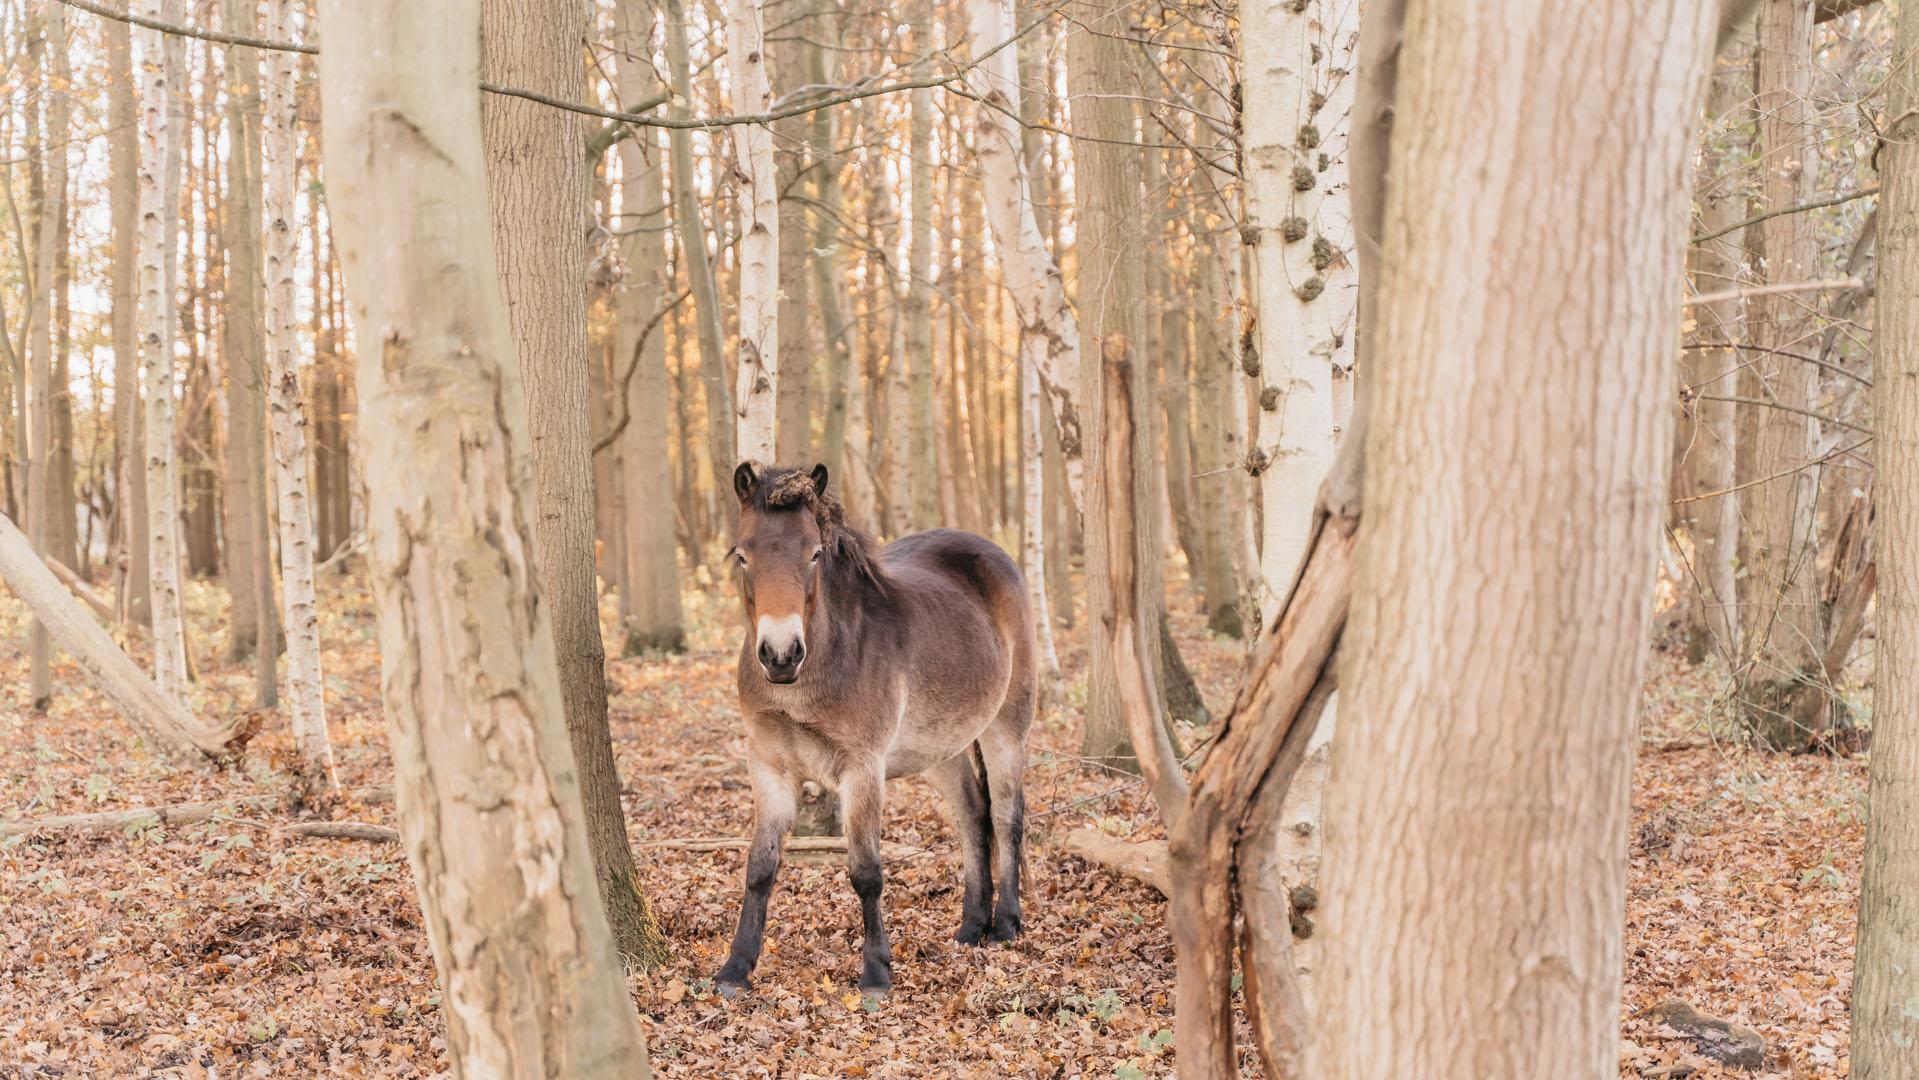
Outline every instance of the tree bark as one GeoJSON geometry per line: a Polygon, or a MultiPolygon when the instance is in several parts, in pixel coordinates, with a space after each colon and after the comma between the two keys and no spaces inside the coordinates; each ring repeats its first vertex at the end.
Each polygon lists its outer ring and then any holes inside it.
{"type": "MultiPolygon", "coordinates": [[[[272,709],[278,702],[276,662],[279,636],[272,572],[272,546],[267,509],[263,285],[261,254],[261,116],[260,59],[255,49],[233,46],[226,50],[229,164],[228,190],[223,205],[223,234],[227,244],[227,277],[222,346],[228,419],[225,493],[228,587],[233,599],[228,652],[231,660],[253,655],[257,706],[272,709]]],[[[256,0],[222,0],[222,19],[230,33],[256,33],[256,0]]]]}
{"type": "MultiPolygon", "coordinates": [[[[141,99],[140,208],[141,227],[139,280],[145,393],[144,438],[151,619],[156,683],[168,697],[185,702],[188,677],[180,582],[179,505],[174,449],[174,261],[176,252],[180,149],[173,106],[177,80],[185,73],[181,41],[143,27],[139,32],[146,78],[141,99]]],[[[183,0],[140,0],[136,11],[149,18],[178,23],[183,0]]]]}
{"type": "MultiPolygon", "coordinates": [[[[772,133],[766,124],[743,124],[732,127],[740,212],[738,361],[734,403],[737,434],[736,458],[771,463],[775,461],[780,348],[778,320],[780,225],[772,133]]],[[[764,0],[727,0],[727,54],[732,83],[732,106],[737,112],[754,113],[769,110],[773,100],[765,61],[764,0]]]]}
{"type": "MultiPolygon", "coordinates": [[[[826,371],[823,425],[819,456],[831,475],[856,476],[869,482],[850,489],[855,500],[872,504],[871,460],[864,460],[850,473],[843,469],[848,453],[849,415],[862,404],[858,377],[852,361],[854,328],[848,318],[838,233],[842,204],[841,172],[847,162],[835,144],[841,128],[836,119],[843,110],[820,109],[811,114],[810,153],[815,163],[816,199],[811,236],[811,285],[820,312],[826,371]]],[[[830,85],[837,72],[820,40],[839,40],[844,32],[836,5],[826,5],[827,19],[825,27],[815,26],[816,39],[805,44],[806,80],[809,85],[830,85]]],[[[853,426],[854,439],[865,440],[867,431],[863,425],[853,426]]],[[[870,515],[857,515],[862,522],[872,524],[876,520],[870,515]]]]}
{"type": "Polygon", "coordinates": [[[1351,623],[1341,647],[1341,736],[1327,792],[1323,980],[1306,1076],[1610,1076],[1616,1073],[1629,786],[1672,419],[1660,393],[1669,384],[1681,269],[1669,246],[1686,219],[1689,163],[1712,28],[1710,8],[1669,0],[1628,10],[1612,6],[1410,5],[1401,65],[1377,325],[1365,359],[1371,391],[1365,520],[1359,532],[1351,623]],[[1498,155],[1489,173],[1486,139],[1542,146],[1569,126],[1608,133],[1539,154],[1498,155]],[[1526,597],[1520,606],[1484,604],[1493,592],[1526,597]],[[1536,193],[1532,198],[1483,201],[1487,191],[1536,193]],[[1570,213],[1583,227],[1555,229],[1570,213]]]}
{"type": "MultiPolygon", "coordinates": [[[[262,180],[265,235],[265,374],[278,509],[279,547],[287,643],[287,688],[302,792],[319,798],[338,785],[326,719],[315,586],[314,536],[307,470],[307,414],[298,371],[299,337],[295,279],[298,242],[296,196],[299,155],[298,106],[295,90],[297,63],[292,54],[275,51],[267,55],[264,85],[262,180]]],[[[266,30],[269,40],[291,39],[294,0],[267,0],[266,30]]],[[[271,664],[272,647],[258,649],[271,664]]],[[[263,523],[259,534],[264,544],[268,535],[263,523]]]]}
{"type": "MultiPolygon", "coordinates": [[[[34,33],[28,47],[47,54],[45,61],[32,65],[40,75],[37,91],[44,95],[46,119],[40,145],[40,194],[32,211],[35,223],[33,285],[29,316],[30,332],[28,385],[23,389],[30,401],[27,519],[34,551],[58,557],[55,514],[73,514],[73,503],[59,504],[52,476],[55,412],[53,305],[58,248],[63,240],[69,128],[69,99],[65,81],[58,78],[57,68],[66,58],[65,5],[49,0],[41,10],[43,39],[34,33]]],[[[29,698],[34,711],[45,711],[51,700],[51,645],[48,628],[36,619],[29,626],[30,673],[29,698]]]]}
{"type": "MultiPolygon", "coordinates": [[[[904,531],[927,529],[941,523],[939,460],[935,400],[932,322],[932,262],[933,166],[932,143],[933,105],[930,89],[915,89],[909,93],[909,156],[910,160],[908,265],[904,299],[904,344],[910,394],[909,451],[912,512],[904,531]]],[[[912,27],[913,49],[925,51],[931,38],[930,0],[912,0],[914,16],[912,27]]]]}
{"type": "Polygon", "coordinates": [[[1882,183],[1874,346],[1873,414],[1878,586],[1872,740],[1869,770],[1867,823],[1852,1004],[1852,1076],[1858,1080],[1891,1080],[1919,1075],[1919,1015],[1913,1004],[1914,973],[1919,971],[1919,313],[1909,301],[1919,287],[1919,132],[1919,81],[1912,64],[1919,55],[1919,12],[1904,4],[1893,10],[1894,39],[1886,115],[1899,118],[1888,125],[1879,165],[1882,183]]]}
{"type": "Polygon", "coordinates": [[[118,605],[125,624],[149,625],[148,520],[144,477],[143,412],[139,396],[140,374],[136,282],[139,237],[138,140],[131,30],[128,24],[110,20],[104,24],[110,77],[108,96],[108,132],[110,225],[113,250],[111,270],[111,330],[115,360],[114,405],[117,546],[120,552],[114,570],[118,605]]]}
{"type": "MultiPolygon", "coordinates": [[[[489,181],[478,97],[480,0],[420,0],[400,7],[366,0],[322,0],[319,19],[329,32],[320,67],[329,191],[366,362],[357,366],[368,488],[369,572],[378,613],[400,824],[446,997],[447,1044],[457,1076],[649,1076],[643,1038],[626,992],[598,888],[565,720],[550,611],[534,571],[536,496],[527,409],[490,230],[472,226],[488,212],[489,181]]],[[[569,120],[544,149],[578,169],[583,159],[578,128],[569,120]]],[[[575,208],[584,185],[538,190],[537,198],[575,208]]],[[[575,35],[560,50],[573,80],[580,73],[575,35]]],[[[583,214],[561,219],[559,237],[579,238],[583,214]]],[[[514,22],[515,36],[534,32],[530,18],[514,22]]],[[[551,21],[579,31],[569,15],[551,21]]]]}
{"type": "MultiPolygon", "coordinates": [[[[586,833],[604,907],[620,953],[648,966],[662,958],[664,950],[638,889],[620,798],[620,785],[607,721],[607,687],[595,565],[585,286],[584,228],[588,218],[583,130],[571,115],[530,102],[491,96],[482,102],[492,234],[529,424],[535,487],[534,556],[559,670],[560,701],[578,775],[586,833]]],[[[529,3],[524,0],[481,0],[483,68],[490,78],[567,99],[579,96],[585,76],[577,51],[586,28],[586,6],[572,3],[529,3]]]]}
{"type": "MultiPolygon", "coordinates": [[[[1816,405],[1818,370],[1795,357],[1755,351],[1741,373],[1737,397],[1775,402],[1783,408],[1745,406],[1737,437],[1738,473],[1742,514],[1740,607],[1744,656],[1735,693],[1741,720],[1763,746],[1801,746],[1812,733],[1796,726],[1787,703],[1801,684],[1817,678],[1824,637],[1819,616],[1816,564],[1818,468],[1810,464],[1818,452],[1818,422],[1807,415],[1816,405]]],[[[1778,208],[1810,201],[1820,159],[1811,104],[1813,0],[1765,0],[1759,15],[1755,95],[1764,206],[1778,208]]],[[[1747,231],[1763,256],[1765,282],[1799,282],[1819,276],[1818,238],[1812,218],[1789,214],[1769,218],[1747,231]]],[[[1755,296],[1748,307],[1748,327],[1755,348],[1793,350],[1817,336],[1816,320],[1801,298],[1787,295],[1755,296]]]]}

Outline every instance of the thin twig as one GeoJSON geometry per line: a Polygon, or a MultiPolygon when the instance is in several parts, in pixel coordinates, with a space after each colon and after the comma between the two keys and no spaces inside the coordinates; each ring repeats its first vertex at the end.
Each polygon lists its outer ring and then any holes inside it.
{"type": "Polygon", "coordinates": [[[1873,185],[1854,192],[1786,207],[1770,210],[1708,234],[1693,237],[1691,243],[1695,245],[1705,243],[1775,217],[1839,205],[1862,198],[1878,195],[1880,189],[1879,185],[1873,185]]]}
{"type": "Polygon", "coordinates": [[[1858,277],[1781,283],[1724,290],[1683,298],[1684,306],[1697,306],[1744,298],[1775,294],[1863,288],[1865,283],[1858,277]]]}
{"type": "Polygon", "coordinates": [[[1826,423],[1864,434],[1871,435],[1871,429],[1857,425],[1807,409],[1789,405],[1776,401],[1727,395],[1699,394],[1696,399],[1701,400],[1718,401],[1772,408],[1808,417],[1826,423]]]}

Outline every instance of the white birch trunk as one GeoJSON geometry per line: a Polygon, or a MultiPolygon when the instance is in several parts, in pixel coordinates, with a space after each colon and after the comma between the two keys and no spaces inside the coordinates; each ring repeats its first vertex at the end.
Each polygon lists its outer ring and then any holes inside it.
{"type": "Polygon", "coordinates": [[[1351,87],[1352,77],[1328,78],[1334,55],[1351,55],[1351,23],[1356,21],[1356,5],[1348,0],[1253,0],[1241,32],[1243,97],[1250,106],[1242,112],[1246,231],[1253,239],[1259,420],[1253,460],[1261,470],[1260,607],[1268,612],[1277,606],[1304,551],[1316,494],[1335,450],[1332,369],[1343,342],[1336,340],[1335,295],[1350,292],[1350,272],[1336,280],[1335,270],[1349,261],[1345,253],[1350,223],[1347,192],[1326,136],[1351,110],[1335,107],[1325,92],[1335,86],[1351,87]]]}
{"type": "MultiPolygon", "coordinates": [[[[732,127],[739,184],[740,236],[739,259],[739,347],[734,406],[737,418],[737,457],[769,463],[775,460],[779,341],[777,316],[780,287],[778,276],[779,227],[777,181],[770,125],[743,124],[732,127]]],[[[765,61],[763,0],[728,0],[727,46],[734,109],[742,114],[769,111],[772,97],[765,61]]]]}
{"type": "Polygon", "coordinates": [[[456,1076],[649,1076],[642,1034],[623,980],[595,876],[561,695],[552,619],[535,573],[535,488],[526,402],[495,255],[479,102],[480,0],[321,0],[319,17],[329,36],[320,67],[329,191],[361,357],[357,371],[368,500],[369,573],[379,617],[383,678],[400,823],[445,995],[446,1040],[456,1076]]]}
{"type": "Polygon", "coordinates": [[[988,221],[1002,269],[1003,281],[1019,318],[1022,365],[1032,364],[1058,429],[1069,489],[1066,493],[1076,510],[1081,507],[1084,487],[1080,423],[1080,334],[1076,317],[1066,300],[1061,273],[1038,228],[1022,153],[1017,51],[1006,44],[1016,30],[1012,0],[968,0],[971,19],[971,42],[974,58],[997,49],[966,76],[969,88],[979,99],[975,156],[980,168],[988,221]]]}
{"type": "MultiPolygon", "coordinates": [[[[298,125],[296,92],[297,58],[289,52],[268,51],[263,78],[263,187],[264,258],[267,294],[265,325],[267,392],[277,499],[285,631],[287,640],[287,694],[302,783],[310,794],[333,789],[337,782],[326,720],[314,577],[314,557],[306,446],[307,421],[298,370],[299,330],[296,306],[298,125]]],[[[292,0],[267,0],[265,37],[275,41],[292,40],[292,0]]]]}
{"type": "Polygon", "coordinates": [[[1020,399],[1022,412],[1021,461],[1024,489],[1024,534],[1022,560],[1026,585],[1035,623],[1043,673],[1049,687],[1056,692],[1063,686],[1063,675],[1055,643],[1046,576],[1045,539],[1046,502],[1043,425],[1049,421],[1042,400],[1042,389],[1039,368],[1022,348],[1020,367],[1020,399]]]}
{"type": "MultiPolygon", "coordinates": [[[[180,579],[178,487],[174,457],[174,260],[177,243],[177,201],[180,157],[172,100],[183,65],[178,41],[148,28],[137,30],[145,75],[140,106],[140,260],[138,273],[144,370],[146,475],[150,597],[156,684],[172,699],[185,703],[188,677],[180,579]]],[[[170,23],[180,23],[184,0],[139,0],[135,13],[170,23]]]]}

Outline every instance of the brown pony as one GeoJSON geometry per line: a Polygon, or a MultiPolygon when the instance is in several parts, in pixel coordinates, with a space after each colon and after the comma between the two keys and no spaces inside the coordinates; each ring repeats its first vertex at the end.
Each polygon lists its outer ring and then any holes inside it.
{"type": "Polygon", "coordinates": [[[809,473],[746,462],[734,472],[741,513],[737,542],[728,557],[738,568],[747,627],[738,662],[738,694],[747,732],[755,814],[742,909],[730,954],[715,980],[729,997],[745,986],[761,952],[768,901],[803,779],[837,790],[846,831],[850,881],[861,902],[864,932],[862,990],[881,993],[892,986],[890,949],[881,913],[881,829],[885,780],[924,771],[943,797],[960,838],[964,867],[963,918],[955,939],[966,944],[1011,940],[1021,931],[1024,742],[1036,703],[1034,627],[1020,573],[1011,556],[981,536],[947,529],[908,535],[875,552],[873,542],[846,522],[822,464],[809,473]],[[996,848],[999,889],[995,905],[989,853],[996,848]]]}

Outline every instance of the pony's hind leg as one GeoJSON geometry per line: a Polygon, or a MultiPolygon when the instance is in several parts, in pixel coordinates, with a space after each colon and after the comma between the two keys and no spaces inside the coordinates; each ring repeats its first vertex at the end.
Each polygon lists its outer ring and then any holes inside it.
{"type": "Polygon", "coordinates": [[[985,782],[974,765],[974,749],[970,747],[927,771],[927,777],[942,797],[960,841],[963,863],[963,892],[962,921],[954,940],[966,945],[980,945],[991,922],[989,909],[992,902],[992,876],[989,851],[992,825],[988,811],[985,782]]]}
{"type": "Polygon", "coordinates": [[[1030,721],[1032,702],[1029,696],[1024,702],[1009,700],[995,720],[981,733],[978,743],[985,769],[997,861],[998,894],[987,939],[994,941],[1011,941],[1022,932],[1020,889],[1023,865],[1024,819],[1023,771],[1025,764],[1025,734],[1030,721]]]}
{"type": "Polygon", "coordinates": [[[747,858],[744,893],[740,917],[728,960],[714,979],[724,995],[729,998],[747,985],[761,953],[769,898],[781,859],[785,837],[794,820],[797,786],[793,778],[758,765],[751,771],[755,798],[755,827],[747,858]]]}

